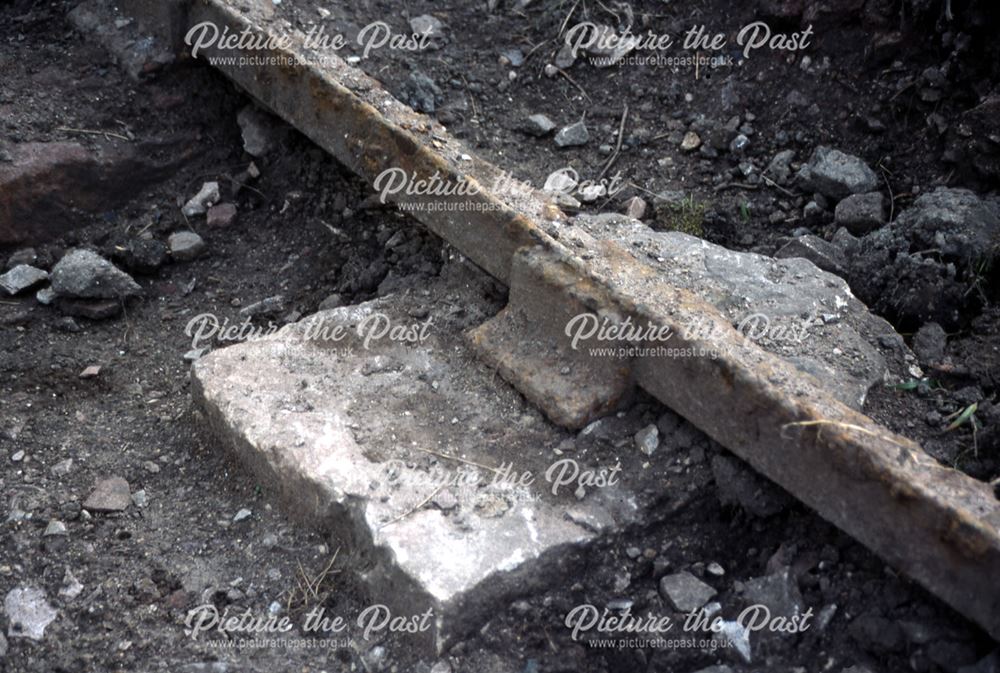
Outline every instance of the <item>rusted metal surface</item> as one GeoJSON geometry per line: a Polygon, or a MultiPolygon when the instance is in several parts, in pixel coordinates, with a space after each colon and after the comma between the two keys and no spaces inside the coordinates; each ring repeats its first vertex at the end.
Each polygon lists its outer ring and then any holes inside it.
{"type": "MultiPolygon", "coordinates": [[[[563,215],[530,189],[498,191],[491,187],[502,172],[473,156],[441,126],[394,100],[377,82],[328,53],[323,67],[309,64],[298,36],[288,50],[253,53],[286,60],[283,65],[217,65],[227,76],[371,183],[384,169],[399,168],[418,179],[438,176],[481,186],[476,194],[439,197],[395,195],[399,203],[465,203],[464,210],[406,210],[492,275],[511,286],[511,304],[504,313],[471,335],[479,350],[511,382],[559,422],[574,426],[612,407],[634,381],[801,500],[1000,639],[1000,509],[988,486],[936,463],[917,446],[832,398],[815,379],[742,338],[715,309],[689,292],[666,285],[659,274],[614,241],[600,241],[566,224],[563,215]],[[615,364],[587,362],[569,351],[556,319],[575,306],[676,329],[675,349],[689,347],[718,353],[717,357],[646,357],[615,364]],[[574,393],[561,398],[553,367],[539,372],[540,363],[562,360],[575,378],[586,372],[588,383],[567,379],[574,393]],[[517,325],[524,327],[522,344],[545,343],[553,350],[527,358],[512,357],[517,325]],[[695,318],[718,327],[710,337],[683,337],[683,327],[695,318]]],[[[222,0],[195,0],[186,13],[189,24],[208,21],[257,34],[296,34],[288,26],[275,26],[270,2],[229,3],[222,0]]],[[[203,56],[223,55],[209,48],[203,56]]]]}

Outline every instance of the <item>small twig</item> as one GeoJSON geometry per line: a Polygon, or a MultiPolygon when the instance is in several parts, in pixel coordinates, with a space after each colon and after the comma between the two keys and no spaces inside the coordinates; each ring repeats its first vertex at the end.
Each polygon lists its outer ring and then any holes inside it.
{"type": "Polygon", "coordinates": [[[730,189],[755,190],[759,188],[759,186],[745,183],[727,182],[714,187],[714,191],[718,192],[730,189]]]}
{"type": "Polygon", "coordinates": [[[890,207],[889,222],[892,222],[894,214],[894,209],[895,197],[887,176],[888,171],[884,168],[881,159],[878,164],[880,171],[882,171],[883,178],[887,186],[890,198],[890,207]]]}
{"type": "Polygon", "coordinates": [[[123,135],[114,132],[97,130],[81,129],[65,127],[59,127],[55,130],[64,132],[103,136],[106,138],[111,137],[120,139],[127,142],[131,140],[123,135]]]}
{"type": "Polygon", "coordinates": [[[624,132],[629,109],[627,102],[624,107],[620,123],[617,142],[615,149],[608,161],[599,174],[597,178],[599,182],[618,158],[623,142],[624,132]]]}
{"type": "Polygon", "coordinates": [[[786,195],[794,198],[795,194],[789,190],[779,185],[766,175],[762,175],[762,178],[771,186],[777,189],[786,195]]]}
{"type": "Polygon", "coordinates": [[[571,8],[569,12],[564,19],[557,34],[557,38],[561,37],[569,21],[576,9],[579,4],[580,0],[576,0],[571,8]]]}
{"type": "Polygon", "coordinates": [[[569,75],[563,69],[558,69],[558,73],[565,78],[577,88],[588,101],[592,100],[585,90],[569,75]]]}
{"type": "Polygon", "coordinates": [[[419,510],[431,500],[444,486],[444,484],[439,484],[425,499],[415,506],[391,520],[383,524],[379,528],[380,530],[394,524],[419,510]]]}
{"type": "Polygon", "coordinates": [[[496,473],[501,469],[488,466],[471,460],[434,451],[434,450],[417,447],[412,447],[418,450],[438,457],[467,464],[496,473]]]}

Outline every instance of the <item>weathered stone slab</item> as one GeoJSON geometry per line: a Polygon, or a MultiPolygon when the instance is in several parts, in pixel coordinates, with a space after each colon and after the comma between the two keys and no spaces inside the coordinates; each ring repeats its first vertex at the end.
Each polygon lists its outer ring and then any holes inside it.
{"type": "MultiPolygon", "coordinates": [[[[851,292],[847,282],[800,258],[778,259],[752,253],[736,252],[680,232],[656,232],[637,220],[614,215],[577,216],[573,222],[597,238],[618,241],[660,272],[663,282],[696,293],[720,311],[742,335],[768,351],[784,358],[806,373],[814,375],[834,397],[859,411],[871,387],[883,382],[887,369],[886,358],[894,355],[879,344],[879,339],[894,336],[896,331],[884,320],[873,315],[851,292]]],[[[897,365],[896,378],[908,375],[897,365]]]]}
{"type": "Polygon", "coordinates": [[[193,367],[194,397],[219,438],[285,499],[290,510],[329,531],[336,540],[372,562],[365,576],[378,597],[402,615],[434,610],[433,644],[440,648],[454,636],[481,625],[502,600],[556,580],[561,568],[602,532],[642,521],[670,478],[665,465],[641,469],[646,456],[633,447],[614,458],[590,454],[584,446],[563,457],[552,450],[571,435],[546,421],[518,393],[475,360],[461,333],[494,311],[474,277],[454,277],[427,293],[395,296],[318,313],[268,339],[236,345],[201,358],[193,367]],[[427,337],[416,343],[364,338],[391,324],[427,337]],[[615,482],[602,488],[578,483],[585,469],[615,482]]]}

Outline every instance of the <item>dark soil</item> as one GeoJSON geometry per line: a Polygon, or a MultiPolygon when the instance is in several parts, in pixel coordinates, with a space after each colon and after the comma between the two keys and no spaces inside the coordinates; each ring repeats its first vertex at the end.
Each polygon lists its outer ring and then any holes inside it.
{"type": "MultiPolygon", "coordinates": [[[[233,671],[429,670],[434,661],[417,661],[405,642],[368,643],[354,634],[342,648],[223,650],[184,637],[186,609],[208,602],[265,612],[274,600],[287,605],[302,575],[317,576],[339,548],[321,603],[336,614],[353,615],[368,599],[351,576],[351,549],[286,520],[248,474],[202,435],[188,392],[187,321],[204,312],[240,321],[240,307],[282,293],[286,310],[269,318],[278,322],[311,312],[332,292],[349,304],[421,283],[455,255],[448,246],[396,212],[365,208],[367,189],[297,133],[273,155],[257,162],[262,177],[249,181],[235,114],[249,101],[205,66],[184,64],[137,86],[122,77],[108,56],[76,34],[63,19],[73,2],[15,2],[0,6],[0,144],[73,140],[93,149],[130,140],[56,130],[61,127],[129,134],[140,140],[179,134],[189,138],[184,166],[140,192],[106,195],[113,207],[78,213],[80,227],[35,247],[47,268],[68,248],[85,245],[113,258],[117,247],[143,235],[163,240],[173,231],[190,228],[177,207],[207,180],[217,180],[240,211],[235,225],[224,229],[199,228],[209,252],[194,262],[169,264],[152,275],[135,274],[146,293],[117,320],[73,322],[29,296],[0,301],[0,595],[23,585],[42,587],[59,614],[40,642],[11,637],[0,671],[227,670],[187,665],[220,660],[233,671]],[[121,475],[148,500],[119,514],[85,514],[81,506],[98,478],[121,475]],[[84,587],[76,598],[59,596],[71,573],[84,587]],[[43,536],[50,519],[66,523],[68,536],[43,536]],[[401,253],[384,245],[399,231],[409,243],[401,253]],[[78,377],[90,364],[102,367],[96,379],[78,377]],[[71,457],[68,474],[51,469],[71,457]],[[233,522],[244,507],[251,517],[233,522]]],[[[890,569],[861,546],[794,503],[764,519],[720,502],[709,463],[724,451],[691,429],[690,447],[672,458],[682,487],[664,497],[663,524],[609,538],[544,595],[525,596],[444,656],[455,671],[694,671],[722,660],[736,671],[836,671],[858,663],[873,671],[955,671],[987,654],[995,645],[960,616],[890,569]],[[655,588],[659,575],[687,568],[717,589],[727,617],[738,611],[744,582],[767,573],[770,566],[791,565],[808,607],[838,606],[829,626],[756,648],[752,667],[728,653],[626,648],[609,652],[571,641],[562,620],[572,605],[630,599],[635,613],[668,613],[655,588]],[[713,561],[725,569],[721,577],[705,571],[713,561]]],[[[673,120],[716,111],[726,76],[695,80],[688,71],[673,79],[614,70],[572,75],[594,100],[588,102],[568,81],[537,76],[549,48],[540,49],[508,91],[496,90],[508,69],[498,65],[496,35],[509,36],[510,47],[552,38],[570,5],[485,16],[483,7],[453,8],[416,3],[410,13],[441,12],[454,31],[463,24],[489,48],[453,52],[455,39],[438,52],[449,70],[426,68],[453,98],[477,82],[476,101],[451,124],[477,149],[535,184],[568,161],[590,176],[606,161],[594,148],[562,152],[511,130],[524,113],[546,112],[564,124],[583,116],[611,143],[626,90],[630,100],[630,133],[646,135],[623,153],[616,168],[650,192],[697,185],[699,199],[711,200],[704,234],[714,240],[771,251],[796,222],[802,199],[764,188],[714,191],[730,161],[689,157],[655,137],[673,120]],[[739,203],[749,202],[750,223],[738,219],[739,203]],[[671,156],[675,167],[658,169],[656,159],[671,156]],[[681,108],[686,91],[695,95],[691,108],[681,108]]],[[[860,57],[867,40],[859,26],[824,35],[825,49],[846,54],[828,81],[777,58],[762,57],[733,72],[740,113],[754,109],[752,143],[761,158],[788,146],[804,152],[820,139],[860,153],[874,165],[892,155],[894,191],[901,193],[949,179],[923,124],[923,110],[905,92],[885,102],[904,75],[936,57],[929,49],[901,70],[866,64],[860,57]],[[787,87],[799,88],[819,113],[783,105],[787,87]],[[869,113],[884,121],[881,135],[857,129],[869,113]],[[826,104],[834,81],[843,112],[826,104]]],[[[922,440],[940,459],[969,461],[970,427],[944,434],[925,414],[955,407],[954,391],[976,384],[987,397],[997,389],[997,315],[993,310],[951,339],[952,378],[934,373],[946,388],[874,394],[874,416],[894,429],[922,440]]],[[[613,445],[663,410],[640,400],[601,441],[613,445]]],[[[691,8],[650,3],[649,11],[684,25],[691,8]]],[[[699,10],[721,26],[736,25],[746,10],[719,12],[707,4],[699,10]]],[[[377,76],[398,87],[406,72],[380,67],[377,76]]],[[[980,456],[969,470],[984,479],[997,474],[980,456]]],[[[379,16],[384,7],[373,3],[365,16],[379,16]]],[[[962,97],[941,104],[961,109],[962,97]]]]}

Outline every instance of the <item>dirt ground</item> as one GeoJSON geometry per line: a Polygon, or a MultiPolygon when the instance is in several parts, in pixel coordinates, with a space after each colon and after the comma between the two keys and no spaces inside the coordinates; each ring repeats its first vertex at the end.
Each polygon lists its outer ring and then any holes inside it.
{"type": "MultiPolygon", "coordinates": [[[[0,6],[0,151],[25,142],[75,142],[118,163],[132,145],[163,140],[150,158],[169,170],[127,171],[135,182],[104,184],[93,207],[71,213],[79,227],[36,245],[38,264],[48,269],[69,248],[86,246],[119,263],[129,242],[194,228],[207,242],[207,252],[194,261],[168,263],[152,273],[132,272],[145,293],[112,320],[71,319],[29,294],[0,300],[0,595],[22,586],[41,587],[58,614],[40,641],[14,636],[1,616],[0,671],[373,671],[564,672],[694,672],[717,663],[747,671],[959,671],[993,652],[995,642],[808,510],[775,494],[777,512],[761,517],[722,501],[712,461],[726,452],[688,425],[675,463],[686,488],[664,495],[662,524],[605,539],[544,594],[525,595],[437,660],[420,660],[402,641],[367,642],[356,632],[332,647],[253,650],[214,646],[184,636],[186,610],[203,603],[265,611],[275,602],[294,613],[304,609],[297,588],[331,568],[312,601],[340,614],[352,614],[369,600],[352,575],[350,549],[300,526],[269,504],[268,494],[203,434],[189,396],[186,323],[206,312],[241,322],[240,308],[281,293],[283,307],[257,320],[281,323],[312,312],[334,292],[347,304],[418,286],[457,258],[449,246],[391,209],[371,208],[368,189],[294,131],[271,155],[254,161],[261,177],[250,177],[236,116],[250,101],[202,63],[183,63],[136,85],[64,20],[71,0],[40,4],[19,0],[0,6]],[[748,581],[787,565],[806,605],[832,616],[824,627],[755,645],[752,665],[728,650],[629,648],[602,650],[572,640],[562,621],[572,605],[631,601],[634,612],[665,611],[656,583],[666,573],[687,569],[711,585],[727,612],[740,603],[748,581]],[[178,207],[207,180],[217,180],[239,213],[234,224],[217,229],[187,222],[178,207]],[[97,479],[125,477],[136,501],[122,513],[90,514],[82,508],[97,479]],[[67,534],[46,534],[52,521],[63,522],[67,534]],[[101,367],[96,378],[79,377],[92,364],[101,367]]],[[[818,69],[825,53],[843,53],[829,78],[778,57],[754,59],[730,74],[668,77],[642,70],[567,70],[576,83],[539,74],[554,47],[540,47],[511,81],[490,36],[504,34],[525,51],[554,35],[572,4],[546,3],[488,14],[483,6],[409,2],[410,16],[433,12],[452,27],[480,25],[418,62],[443,88],[439,112],[474,149],[536,185],[567,162],[585,176],[600,171],[622,114],[622,91],[629,93],[628,147],[615,164],[639,189],[621,194],[606,210],[635,193],[688,189],[706,204],[704,237],[735,247],[769,253],[796,227],[805,199],[759,185],[745,189],[738,163],[682,152],[662,137],[702,114],[715,119],[725,91],[735,96],[759,164],[780,149],[795,148],[799,158],[820,141],[861,155],[885,174],[902,207],[918,187],[947,184],[995,190],[996,178],[942,162],[946,140],[925,123],[931,111],[952,119],[997,72],[960,58],[952,90],[931,105],[904,82],[948,52],[905,42],[874,62],[864,56],[870,40],[863,25],[832,26],[811,54],[818,69]],[[522,116],[539,112],[562,124],[585,118],[602,135],[583,148],[563,150],[516,130],[522,116]]],[[[988,409],[998,385],[1000,313],[987,306],[947,343],[953,367],[935,375],[941,385],[873,392],[867,411],[893,429],[921,441],[932,454],[985,480],[1000,474],[988,424],[974,440],[971,426],[944,434],[941,421],[975,393],[988,409]]],[[[697,14],[722,26],[745,24],[746,5],[717,1],[692,6],[650,2],[637,9],[682,25],[697,14]]],[[[642,398],[592,440],[615,446],[665,411],[642,398]]],[[[405,25],[398,3],[373,2],[329,10],[359,25],[379,15],[405,25]]],[[[375,60],[372,72],[403,98],[407,70],[375,60]]],[[[0,248],[0,262],[26,246],[0,248]]],[[[300,5],[284,6],[293,22],[300,5]]],[[[811,227],[831,234],[828,220],[811,227]]]]}

